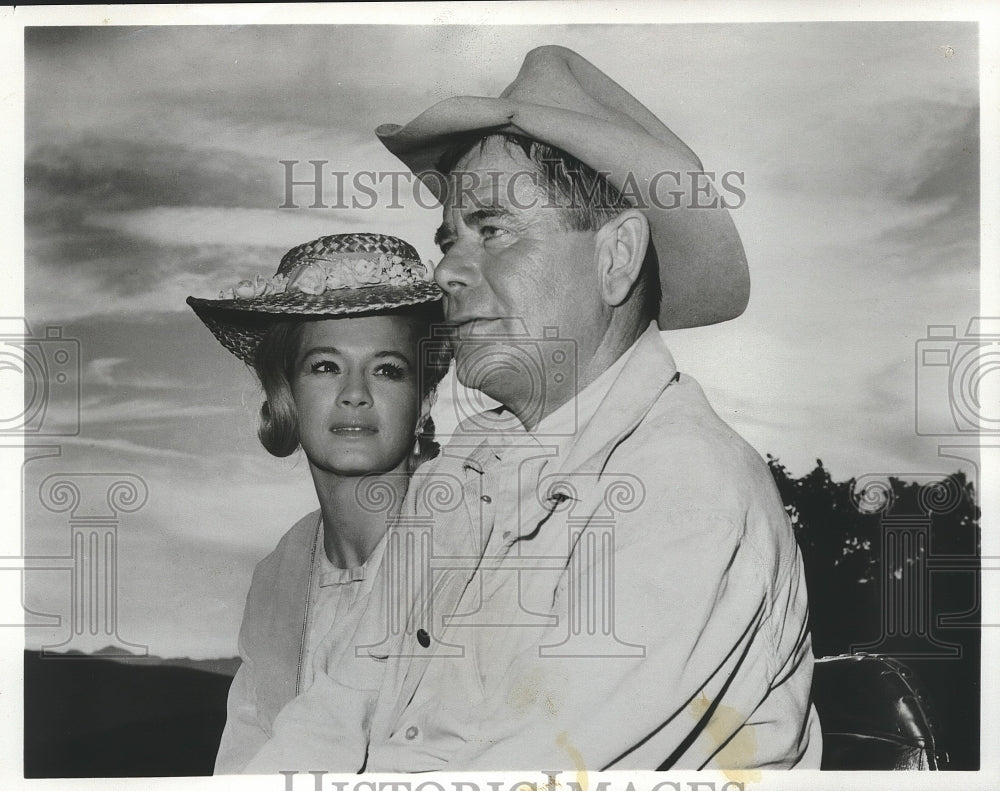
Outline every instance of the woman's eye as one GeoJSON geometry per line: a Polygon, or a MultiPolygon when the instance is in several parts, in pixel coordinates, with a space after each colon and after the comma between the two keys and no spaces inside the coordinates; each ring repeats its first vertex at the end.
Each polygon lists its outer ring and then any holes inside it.
{"type": "Polygon", "coordinates": [[[310,367],[310,373],[339,373],[340,370],[336,363],[328,360],[320,360],[312,363],[310,367]]]}
{"type": "Polygon", "coordinates": [[[405,369],[401,366],[390,363],[386,363],[379,365],[374,371],[374,375],[386,378],[393,381],[403,379],[406,373],[405,369]]]}

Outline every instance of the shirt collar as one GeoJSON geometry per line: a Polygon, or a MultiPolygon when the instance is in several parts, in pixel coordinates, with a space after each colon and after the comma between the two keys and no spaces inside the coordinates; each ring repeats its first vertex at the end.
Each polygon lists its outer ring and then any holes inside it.
{"type": "Polygon", "coordinates": [[[319,584],[320,588],[360,582],[371,579],[381,560],[385,547],[387,532],[383,534],[368,558],[361,565],[345,568],[336,566],[327,558],[322,539],[322,531],[320,529],[316,557],[319,584]]]}
{"type": "Polygon", "coordinates": [[[582,390],[542,420],[533,431],[528,431],[511,411],[502,406],[476,417],[479,426],[489,426],[491,436],[467,454],[463,464],[464,469],[482,473],[485,467],[503,458],[512,448],[531,452],[539,448],[555,451],[555,458],[563,459],[572,447],[576,438],[592,420],[639,343],[638,339],[617,360],[582,390]]]}
{"type": "Polygon", "coordinates": [[[590,384],[541,421],[532,434],[546,444],[558,444],[560,448],[568,446],[577,435],[582,432],[590,422],[621,372],[636,346],[636,341],[590,384]]]}

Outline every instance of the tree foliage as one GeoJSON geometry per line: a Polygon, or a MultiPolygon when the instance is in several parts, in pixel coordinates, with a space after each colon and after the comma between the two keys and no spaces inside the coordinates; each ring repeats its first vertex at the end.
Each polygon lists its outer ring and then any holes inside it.
{"type": "Polygon", "coordinates": [[[951,756],[952,768],[977,768],[979,759],[980,587],[980,511],[976,504],[974,486],[962,472],[918,481],[894,478],[834,481],[819,459],[811,472],[795,479],[778,459],[769,455],[767,461],[792,523],[803,559],[810,604],[810,625],[815,656],[863,652],[887,654],[902,659],[916,672],[936,712],[940,739],[951,756]]]}
{"type": "Polygon", "coordinates": [[[794,479],[779,459],[768,455],[768,464],[790,518],[803,557],[810,600],[814,646],[818,654],[847,653],[852,647],[877,640],[884,625],[883,608],[886,584],[902,578],[915,564],[922,563],[931,569],[926,582],[933,604],[931,614],[964,613],[977,606],[978,576],[970,559],[979,555],[979,514],[972,482],[961,472],[935,480],[905,481],[889,475],[873,487],[877,494],[866,500],[862,491],[865,480],[834,481],[819,458],[813,471],[794,479]],[[926,525],[927,544],[904,557],[884,555],[887,532],[902,526],[915,531],[926,525]],[[964,559],[964,568],[949,568],[948,558],[964,559]]]}

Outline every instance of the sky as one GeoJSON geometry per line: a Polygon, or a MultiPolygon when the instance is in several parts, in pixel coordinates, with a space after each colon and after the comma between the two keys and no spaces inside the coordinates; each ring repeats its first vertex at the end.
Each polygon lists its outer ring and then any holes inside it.
{"type": "MultiPolygon", "coordinates": [[[[110,473],[141,478],[146,498],[118,521],[118,638],[163,656],[232,656],[251,568],[297,518],[317,506],[305,458],[273,459],[254,437],[260,394],[244,366],[221,348],[183,302],[188,295],[207,296],[255,272],[270,274],[287,248],[326,234],[376,228],[410,240],[426,259],[438,260],[432,239],[441,214],[404,190],[396,209],[383,194],[373,209],[309,208],[312,190],[298,188],[297,209],[285,208],[285,161],[300,162],[295,179],[311,176],[310,159],[340,171],[401,169],[372,133],[383,122],[405,123],[435,102],[452,95],[499,95],[532,47],[552,42],[573,48],[627,88],[695,150],[709,171],[744,173],[746,202],[732,213],[751,265],[752,293],[745,315],[717,326],[663,333],[681,369],[699,380],[716,410],[760,452],[777,456],[796,476],[810,471],[819,457],[837,481],[874,472],[910,477],[954,471],[961,463],[939,457],[938,446],[954,434],[947,366],[925,367],[923,349],[951,349],[954,360],[981,347],[965,333],[979,309],[979,67],[975,24],[934,22],[669,25],[488,26],[56,27],[27,29],[25,43],[25,311],[33,336],[45,338],[45,358],[68,374],[33,420],[58,456],[41,449],[24,467],[24,554],[55,559],[49,569],[26,573],[26,601],[35,624],[67,609],[70,523],[44,494],[52,475],[75,476],[86,498],[104,498],[110,473]],[[955,340],[928,339],[928,325],[955,327],[955,340]]],[[[64,642],[66,622],[28,629],[29,648],[64,642]]],[[[445,432],[454,424],[453,385],[449,376],[434,417],[445,432]]],[[[102,633],[72,643],[86,651],[107,642],[102,633]]],[[[336,186],[327,182],[326,203],[336,202],[336,186]]]]}

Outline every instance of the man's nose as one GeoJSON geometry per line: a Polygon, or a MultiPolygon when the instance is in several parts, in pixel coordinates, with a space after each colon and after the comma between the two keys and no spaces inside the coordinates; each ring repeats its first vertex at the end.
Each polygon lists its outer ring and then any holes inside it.
{"type": "Polygon", "coordinates": [[[372,396],[365,376],[360,374],[351,374],[346,377],[339,395],[339,403],[343,406],[354,407],[371,406],[372,402],[372,396]]]}
{"type": "Polygon", "coordinates": [[[481,279],[479,262],[475,252],[471,249],[473,244],[462,241],[456,241],[440,261],[435,269],[434,275],[437,283],[449,296],[456,296],[466,289],[477,285],[481,279]]]}

